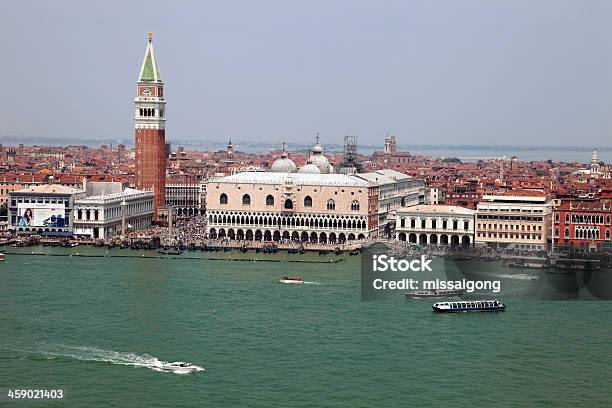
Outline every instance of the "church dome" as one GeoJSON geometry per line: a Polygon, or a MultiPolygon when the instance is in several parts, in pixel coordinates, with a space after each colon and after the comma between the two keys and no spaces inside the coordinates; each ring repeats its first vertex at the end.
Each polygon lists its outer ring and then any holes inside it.
{"type": "Polygon", "coordinates": [[[321,174],[319,167],[312,163],[308,162],[308,163],[301,167],[298,171],[298,173],[305,174],[321,174]]]}
{"type": "Polygon", "coordinates": [[[321,174],[328,174],[332,173],[332,168],[329,161],[323,153],[323,149],[319,142],[319,134],[317,131],[316,138],[316,142],[314,146],[311,151],[311,154],[307,162],[315,165],[319,169],[321,174]]]}
{"type": "Polygon", "coordinates": [[[283,142],[283,150],[280,158],[274,161],[271,167],[271,172],[284,173],[292,173],[297,171],[297,167],[293,161],[289,159],[287,154],[285,145],[283,142]]]}
{"type": "Polygon", "coordinates": [[[290,159],[286,157],[282,158],[282,157],[273,162],[271,169],[272,172],[283,173],[291,173],[296,171],[297,167],[294,162],[290,159]]]}
{"type": "Polygon", "coordinates": [[[331,166],[327,158],[321,153],[315,153],[313,152],[308,161],[310,163],[317,167],[322,174],[330,174],[331,172],[331,166]]]}

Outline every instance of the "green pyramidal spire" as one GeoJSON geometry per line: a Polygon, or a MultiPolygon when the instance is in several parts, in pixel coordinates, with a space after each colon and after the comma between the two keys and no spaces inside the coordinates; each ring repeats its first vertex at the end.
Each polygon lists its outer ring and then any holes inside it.
{"type": "Polygon", "coordinates": [[[162,82],[161,76],[155,55],[153,46],[152,41],[152,32],[149,32],[148,42],[143,63],[141,67],[139,78],[139,82],[162,82]]]}

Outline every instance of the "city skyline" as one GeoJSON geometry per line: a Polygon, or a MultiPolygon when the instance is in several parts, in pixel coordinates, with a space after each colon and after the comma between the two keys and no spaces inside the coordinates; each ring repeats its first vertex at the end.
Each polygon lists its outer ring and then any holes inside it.
{"type": "Polygon", "coordinates": [[[323,7],[321,3],[291,7],[282,3],[246,4],[230,9],[214,3],[171,10],[160,3],[146,9],[115,3],[86,7],[77,3],[58,9],[44,3],[35,5],[8,4],[6,16],[28,14],[28,23],[9,18],[1,29],[3,53],[9,62],[0,69],[5,97],[0,104],[1,137],[80,139],[85,144],[101,140],[130,140],[132,98],[142,42],[149,30],[154,32],[172,107],[168,140],[223,141],[230,140],[278,142],[310,139],[317,128],[326,144],[339,144],[345,134],[357,135],[362,145],[377,144],[387,132],[395,133],[405,146],[425,141],[433,145],[506,145],[509,139],[518,145],[577,145],[607,147],[612,128],[612,49],[605,39],[612,37],[612,29],[607,25],[612,9],[608,3],[539,2],[535,5],[524,2],[490,5],[477,1],[431,5],[414,1],[409,3],[385,2],[382,6],[366,3],[337,3],[323,7]]]}

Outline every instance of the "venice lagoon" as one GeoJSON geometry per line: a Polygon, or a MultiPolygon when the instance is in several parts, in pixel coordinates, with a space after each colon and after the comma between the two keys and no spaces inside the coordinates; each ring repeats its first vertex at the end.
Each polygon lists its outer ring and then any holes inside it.
{"type": "MultiPolygon", "coordinates": [[[[246,262],[194,259],[157,259],[126,257],[41,256],[9,254],[0,267],[0,388],[64,389],[65,399],[36,405],[64,407],[205,407],[403,407],[452,406],[489,407],[612,406],[612,396],[608,388],[612,355],[611,302],[599,301],[529,301],[514,296],[539,279],[542,272],[522,271],[519,275],[532,274],[535,279],[515,279],[492,266],[490,273],[502,276],[501,298],[509,306],[505,313],[444,315],[431,313],[431,300],[407,300],[400,294],[397,298],[367,302],[360,302],[359,257],[346,257],[338,263],[295,263],[279,253],[275,262],[246,262]],[[191,361],[207,370],[190,376],[154,371],[158,361],[191,361]],[[283,285],[275,282],[283,275],[300,276],[317,284],[283,285]]],[[[64,255],[74,250],[39,248],[34,252],[64,255]]],[[[23,401],[10,401],[1,395],[0,406],[29,406],[23,401]]],[[[134,255],[134,251],[112,250],[113,255],[134,255]]],[[[104,250],[89,248],[83,252],[105,254],[104,250]]],[[[318,261],[319,255],[294,255],[318,261]]]]}

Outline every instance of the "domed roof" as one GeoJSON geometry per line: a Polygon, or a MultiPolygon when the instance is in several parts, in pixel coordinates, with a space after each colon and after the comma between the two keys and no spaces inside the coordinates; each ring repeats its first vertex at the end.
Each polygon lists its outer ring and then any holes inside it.
{"type": "Polygon", "coordinates": [[[321,174],[329,174],[332,172],[332,168],[330,164],[328,159],[323,155],[323,149],[319,142],[319,134],[317,131],[316,136],[316,143],[312,149],[311,154],[309,158],[307,163],[310,163],[314,165],[319,169],[321,174]]]}
{"type": "Polygon", "coordinates": [[[316,166],[322,174],[330,174],[331,172],[331,166],[327,158],[321,153],[317,153],[313,152],[308,161],[310,163],[316,166]]]}
{"type": "Polygon", "coordinates": [[[308,163],[301,167],[298,171],[298,173],[307,174],[321,174],[319,167],[312,163],[308,162],[308,163]]]}
{"type": "Polygon", "coordinates": [[[283,158],[281,157],[273,162],[271,169],[272,172],[285,173],[291,173],[296,171],[297,167],[294,162],[290,159],[285,157],[283,158]]]}
{"type": "Polygon", "coordinates": [[[271,172],[286,173],[291,173],[297,171],[297,167],[293,161],[289,159],[286,151],[285,143],[283,143],[283,150],[280,158],[274,161],[271,167],[271,172]]]}

